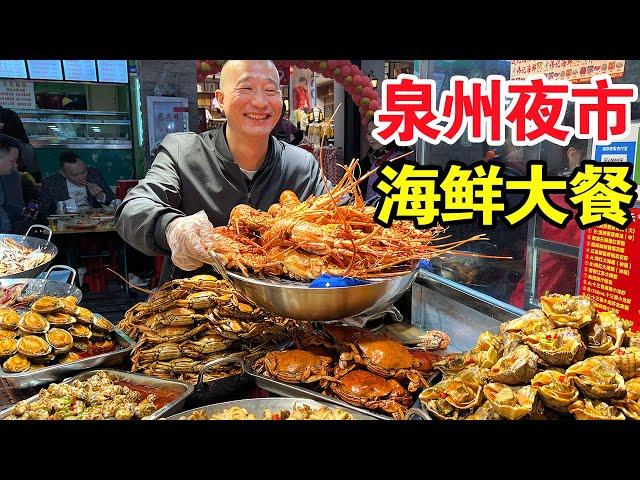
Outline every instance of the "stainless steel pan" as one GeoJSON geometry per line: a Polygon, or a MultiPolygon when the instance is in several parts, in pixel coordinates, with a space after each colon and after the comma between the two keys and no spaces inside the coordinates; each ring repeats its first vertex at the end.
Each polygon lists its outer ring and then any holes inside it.
{"type": "Polygon", "coordinates": [[[0,279],[25,278],[35,278],[50,265],[55,258],[58,252],[57,246],[50,242],[52,234],[51,229],[43,225],[32,225],[27,231],[25,235],[4,234],[0,234],[0,239],[9,238],[26,247],[33,250],[40,248],[42,252],[51,254],[51,259],[34,268],[9,275],[0,276],[0,279]],[[48,233],[47,240],[29,236],[33,228],[39,228],[48,233]]]}

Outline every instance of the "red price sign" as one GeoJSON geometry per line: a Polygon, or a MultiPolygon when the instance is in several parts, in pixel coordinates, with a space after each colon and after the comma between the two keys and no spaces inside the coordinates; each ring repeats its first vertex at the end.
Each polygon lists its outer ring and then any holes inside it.
{"type": "Polygon", "coordinates": [[[632,208],[631,212],[633,216],[633,220],[626,229],[622,230],[606,225],[588,229],[585,232],[582,256],[582,265],[580,273],[580,294],[589,296],[594,300],[598,309],[616,312],[620,317],[634,322],[633,331],[640,331],[640,282],[633,278],[634,272],[640,269],[640,208],[632,208]]]}

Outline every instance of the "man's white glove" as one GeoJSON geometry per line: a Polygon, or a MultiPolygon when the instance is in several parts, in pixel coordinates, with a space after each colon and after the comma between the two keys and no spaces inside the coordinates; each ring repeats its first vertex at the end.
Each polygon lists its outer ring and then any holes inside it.
{"type": "Polygon", "coordinates": [[[167,241],[171,251],[171,258],[173,263],[179,268],[186,271],[194,270],[206,263],[211,264],[212,260],[208,250],[213,248],[214,230],[204,211],[197,212],[199,213],[184,217],[179,217],[169,223],[166,234],[167,241]]]}

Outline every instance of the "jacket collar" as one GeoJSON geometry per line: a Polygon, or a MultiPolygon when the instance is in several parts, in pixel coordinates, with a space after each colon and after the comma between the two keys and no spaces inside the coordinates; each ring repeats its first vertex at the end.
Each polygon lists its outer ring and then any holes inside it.
{"type": "MultiPolygon", "coordinates": [[[[218,158],[223,162],[227,164],[233,164],[239,173],[241,172],[236,162],[234,161],[226,139],[226,129],[227,123],[225,122],[222,127],[217,129],[212,132],[212,139],[218,158]]],[[[275,162],[278,155],[276,153],[278,150],[277,139],[271,135],[269,139],[268,149],[264,160],[256,173],[256,176],[260,171],[270,169],[275,162]]]]}

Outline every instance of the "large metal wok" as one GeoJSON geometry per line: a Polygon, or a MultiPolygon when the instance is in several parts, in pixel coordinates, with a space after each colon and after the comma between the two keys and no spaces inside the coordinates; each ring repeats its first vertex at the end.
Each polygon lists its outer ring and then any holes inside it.
{"type": "Polygon", "coordinates": [[[58,249],[54,244],[50,242],[53,231],[46,226],[37,224],[31,226],[27,231],[25,235],[5,234],[0,234],[0,241],[5,238],[9,238],[26,247],[33,250],[40,248],[43,253],[51,254],[51,259],[31,269],[4,276],[0,275],[0,279],[25,278],[35,278],[50,265],[58,253],[58,249]],[[35,228],[39,228],[48,233],[47,240],[29,236],[30,232],[35,228]]]}
{"type": "Polygon", "coordinates": [[[18,284],[26,284],[20,296],[24,297],[34,295],[38,298],[42,296],[51,296],[58,297],[75,296],[79,303],[82,298],[82,294],[81,290],[73,285],[76,276],[76,272],[73,268],[62,265],[54,265],[48,270],[43,279],[29,278],[8,278],[6,277],[0,278],[0,287],[8,288],[18,284]],[[53,270],[67,270],[71,272],[71,278],[69,283],[55,280],[51,280],[48,278],[53,270]]]}

